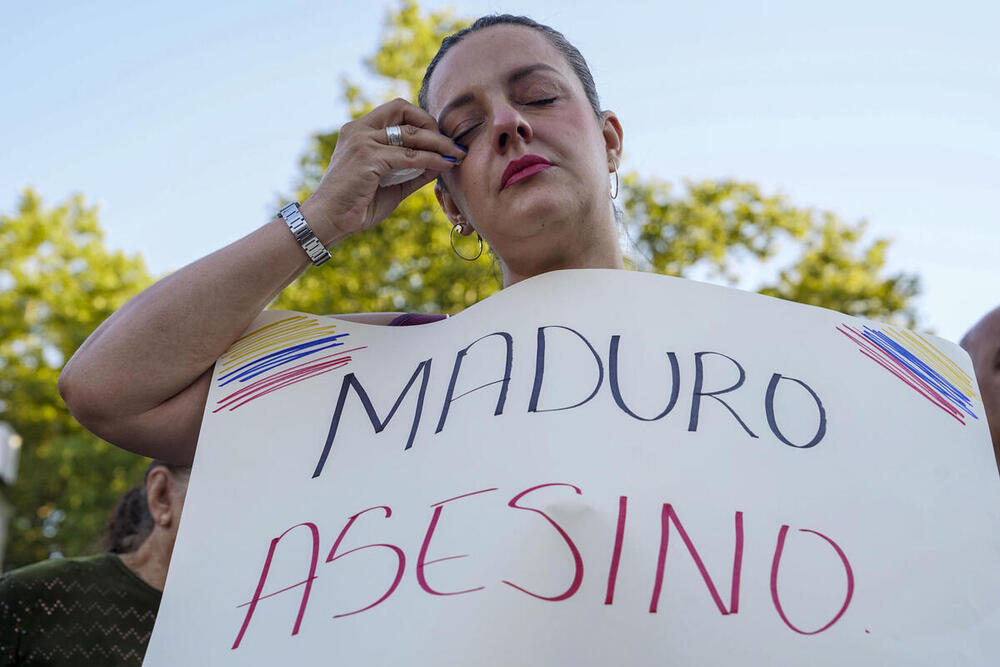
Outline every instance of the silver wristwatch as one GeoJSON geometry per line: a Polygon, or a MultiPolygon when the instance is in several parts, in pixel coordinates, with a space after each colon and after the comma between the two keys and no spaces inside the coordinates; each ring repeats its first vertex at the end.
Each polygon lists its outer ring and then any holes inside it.
{"type": "Polygon", "coordinates": [[[314,265],[318,266],[330,259],[331,255],[315,235],[299,209],[299,202],[294,201],[287,204],[279,210],[278,216],[282,217],[296,240],[306,253],[314,265]]]}

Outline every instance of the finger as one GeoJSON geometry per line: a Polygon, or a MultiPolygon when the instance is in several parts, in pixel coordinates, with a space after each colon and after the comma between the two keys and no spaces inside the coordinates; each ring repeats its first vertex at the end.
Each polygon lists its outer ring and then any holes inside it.
{"type": "MultiPolygon", "coordinates": [[[[400,130],[403,146],[420,150],[431,151],[454,158],[459,161],[464,159],[467,153],[449,138],[434,130],[429,130],[411,125],[401,125],[400,130]]],[[[390,145],[387,130],[373,130],[373,138],[380,143],[390,145]]]]}
{"type": "Polygon", "coordinates": [[[451,170],[460,163],[458,159],[445,156],[433,151],[425,151],[410,147],[404,147],[386,146],[378,156],[378,160],[388,167],[383,171],[379,169],[380,175],[392,171],[408,168],[418,168],[440,172],[451,170]]]}
{"type": "Polygon", "coordinates": [[[435,119],[422,109],[400,98],[398,98],[377,107],[363,117],[366,123],[372,128],[383,128],[388,125],[411,125],[437,132],[438,128],[435,119]]]}

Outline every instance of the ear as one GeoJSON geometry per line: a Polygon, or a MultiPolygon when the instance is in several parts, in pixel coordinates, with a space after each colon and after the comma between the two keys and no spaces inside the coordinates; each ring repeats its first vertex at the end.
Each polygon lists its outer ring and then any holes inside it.
{"type": "Polygon", "coordinates": [[[474,229],[464,217],[457,205],[445,186],[439,180],[435,183],[434,192],[436,197],[442,209],[446,216],[453,225],[461,225],[460,233],[464,236],[468,236],[474,232],[474,229]]]}
{"type": "Polygon", "coordinates": [[[607,158],[608,163],[616,168],[620,165],[622,157],[623,143],[623,130],[620,122],[615,113],[609,110],[604,110],[601,115],[602,121],[602,132],[605,142],[607,158]]]}
{"type": "Polygon", "coordinates": [[[177,504],[173,487],[174,481],[171,473],[166,467],[158,466],[149,472],[146,481],[147,502],[149,511],[155,526],[168,529],[178,521],[180,510],[177,504]]]}

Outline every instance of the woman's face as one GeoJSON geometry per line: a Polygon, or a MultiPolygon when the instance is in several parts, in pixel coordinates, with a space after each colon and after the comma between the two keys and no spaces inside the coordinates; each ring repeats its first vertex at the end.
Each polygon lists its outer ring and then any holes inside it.
{"type": "Polygon", "coordinates": [[[428,105],[442,132],[469,149],[461,165],[442,176],[445,188],[437,193],[451,221],[464,221],[483,236],[515,275],[526,276],[569,265],[594,243],[616,242],[607,175],[620,158],[621,128],[611,112],[598,119],[589,104],[581,83],[563,56],[536,30],[521,26],[500,25],[479,31],[466,37],[443,57],[429,83],[428,105]]]}

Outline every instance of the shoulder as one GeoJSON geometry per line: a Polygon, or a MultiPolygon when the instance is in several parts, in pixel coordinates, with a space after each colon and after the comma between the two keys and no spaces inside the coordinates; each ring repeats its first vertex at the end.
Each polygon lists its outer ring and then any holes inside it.
{"type": "Polygon", "coordinates": [[[115,554],[105,553],[88,557],[50,560],[20,568],[4,574],[0,581],[0,612],[17,611],[28,614],[43,611],[50,616],[58,608],[62,614],[70,614],[82,603],[107,607],[137,604],[156,607],[162,594],[147,584],[127,568],[115,554]]]}
{"type": "Polygon", "coordinates": [[[41,587],[51,589],[54,582],[60,579],[84,577],[115,568],[115,555],[105,553],[87,557],[50,559],[19,568],[5,573],[0,578],[0,594],[19,589],[31,590],[41,587]]]}
{"type": "Polygon", "coordinates": [[[102,557],[86,557],[88,558],[54,559],[39,562],[4,573],[0,580],[0,616],[32,617],[43,612],[54,601],[77,597],[81,588],[93,586],[95,578],[95,568],[100,568],[102,557]]]}
{"type": "Polygon", "coordinates": [[[115,554],[101,554],[96,556],[44,561],[6,573],[0,579],[0,664],[93,665],[111,665],[138,664],[145,650],[159,604],[160,594],[152,589],[144,590],[123,573],[126,568],[115,554]]]}

